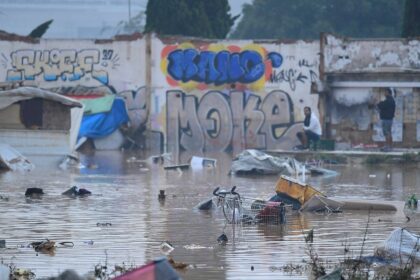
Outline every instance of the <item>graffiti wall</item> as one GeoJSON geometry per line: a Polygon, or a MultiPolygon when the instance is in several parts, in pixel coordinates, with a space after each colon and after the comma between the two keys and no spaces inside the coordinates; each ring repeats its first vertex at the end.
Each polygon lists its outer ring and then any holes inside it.
{"type": "Polygon", "coordinates": [[[107,43],[97,43],[93,40],[42,40],[38,43],[28,43],[17,41],[0,41],[0,81],[31,81],[38,86],[47,89],[62,89],[62,92],[71,92],[76,95],[82,91],[80,86],[85,87],[84,92],[92,92],[99,88],[104,92],[103,88],[107,88],[106,92],[122,95],[126,98],[130,116],[132,117],[133,125],[138,126],[145,121],[145,93],[144,88],[146,84],[145,49],[145,41],[140,39],[131,41],[111,41],[107,43]]]}
{"type": "Polygon", "coordinates": [[[15,42],[0,41],[0,75],[4,81],[23,80],[35,81],[41,86],[47,88],[80,85],[95,87],[104,85],[113,87],[117,90],[125,90],[145,85],[145,71],[142,64],[144,56],[144,42],[140,40],[123,42],[115,41],[108,43],[97,44],[92,40],[42,40],[36,44],[13,41],[15,42]]]}
{"type": "Polygon", "coordinates": [[[189,151],[215,152],[222,151],[240,151],[247,148],[264,149],[292,148],[296,143],[296,132],[302,129],[303,115],[303,106],[311,106],[318,116],[318,96],[310,93],[311,83],[317,81],[319,61],[317,54],[319,50],[319,42],[296,42],[291,44],[244,41],[163,41],[156,37],[152,41],[152,59],[154,67],[152,74],[151,128],[164,133],[168,152],[189,151]]]}
{"type": "Polygon", "coordinates": [[[302,129],[304,105],[312,107],[314,113],[318,115],[318,95],[310,93],[311,83],[319,81],[319,41],[308,42],[298,41],[291,43],[271,41],[260,42],[239,40],[201,41],[178,37],[164,39],[154,35],[124,41],[112,40],[100,42],[92,40],[42,40],[38,43],[0,40],[0,81],[31,81],[46,89],[59,89],[65,93],[77,91],[83,86],[89,93],[98,89],[122,96],[126,99],[130,117],[136,128],[142,126],[160,135],[166,150],[171,152],[188,151],[200,152],[237,151],[248,148],[265,149],[292,148],[296,143],[296,132],[302,129]]]}

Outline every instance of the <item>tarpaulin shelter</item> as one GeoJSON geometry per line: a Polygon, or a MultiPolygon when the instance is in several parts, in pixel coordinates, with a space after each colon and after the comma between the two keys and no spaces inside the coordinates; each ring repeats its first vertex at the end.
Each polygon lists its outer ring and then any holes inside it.
{"type": "Polygon", "coordinates": [[[121,125],[129,122],[129,119],[125,105],[125,103],[123,99],[116,98],[113,102],[112,106],[110,111],[101,113],[85,115],[83,117],[78,137],[81,138],[83,137],[95,139],[104,137],[109,135],[120,127],[121,125]]]}
{"type": "Polygon", "coordinates": [[[0,142],[10,145],[25,155],[65,155],[73,153],[76,143],[78,133],[83,112],[83,105],[78,101],[47,90],[34,87],[21,87],[13,89],[0,91],[0,142]]]}

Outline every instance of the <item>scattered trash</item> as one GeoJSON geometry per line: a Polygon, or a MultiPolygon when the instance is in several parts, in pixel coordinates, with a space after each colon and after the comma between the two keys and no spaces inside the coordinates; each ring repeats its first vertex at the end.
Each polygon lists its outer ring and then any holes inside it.
{"type": "Polygon", "coordinates": [[[420,252],[418,249],[420,245],[420,236],[412,233],[407,230],[403,228],[397,228],[391,232],[387,239],[385,240],[383,244],[375,249],[375,256],[379,256],[386,259],[395,260],[399,260],[402,264],[406,264],[410,260],[416,263],[420,261],[420,252]]]}
{"type": "Polygon", "coordinates": [[[164,201],[166,199],[165,190],[161,190],[159,191],[158,200],[160,201],[164,201]]]}
{"type": "Polygon", "coordinates": [[[180,270],[186,269],[188,266],[188,264],[181,262],[175,262],[173,258],[169,258],[168,261],[172,266],[174,268],[180,270]]]}
{"type": "Polygon", "coordinates": [[[203,210],[208,210],[212,209],[214,202],[213,204],[213,199],[211,198],[209,199],[207,199],[200,202],[194,207],[194,209],[203,210]]]}
{"type": "Polygon", "coordinates": [[[222,246],[225,246],[227,244],[228,240],[228,238],[226,234],[224,233],[222,234],[217,238],[217,242],[222,246]]]}
{"type": "Polygon", "coordinates": [[[94,243],[94,241],[93,240],[89,240],[87,241],[83,241],[83,243],[89,245],[93,245],[94,243]]]}
{"type": "Polygon", "coordinates": [[[322,193],[317,190],[309,185],[299,181],[299,180],[283,175],[279,179],[276,184],[275,190],[277,194],[286,195],[298,201],[302,205],[306,203],[310,198],[316,194],[326,197],[322,193]]]}
{"type": "Polygon", "coordinates": [[[190,164],[193,169],[201,169],[204,167],[213,167],[213,169],[216,165],[217,161],[216,159],[206,158],[195,156],[194,155],[191,159],[190,164]]]}
{"type": "Polygon", "coordinates": [[[0,240],[0,248],[6,248],[6,240],[0,240]]]}
{"type": "Polygon", "coordinates": [[[330,273],[326,275],[319,277],[318,280],[338,280],[345,279],[342,276],[342,271],[339,267],[338,269],[336,269],[330,273]]]}
{"type": "Polygon", "coordinates": [[[47,241],[33,242],[29,244],[34,248],[36,252],[50,253],[54,251],[55,249],[55,242],[47,239],[45,240],[47,241]]]}
{"type": "Polygon", "coordinates": [[[109,222],[103,223],[99,223],[99,222],[95,225],[98,227],[108,227],[112,226],[112,223],[107,223],[109,222]]]}
{"type": "Polygon", "coordinates": [[[35,166],[27,159],[15,149],[9,145],[8,144],[0,143],[0,168],[4,167],[5,168],[14,171],[31,171],[35,166]]]}
{"type": "Polygon", "coordinates": [[[313,195],[299,210],[302,212],[307,211],[318,212],[322,211],[326,211],[330,213],[335,213],[342,212],[341,209],[345,203],[336,201],[320,195],[313,195]]]}
{"type": "Polygon", "coordinates": [[[74,243],[70,241],[65,241],[63,242],[59,242],[58,244],[64,247],[74,247],[74,243]]]}
{"type": "Polygon", "coordinates": [[[75,154],[69,154],[64,157],[63,161],[59,164],[59,168],[63,170],[67,170],[70,167],[74,167],[81,168],[82,166],[77,155],[75,154]]]}
{"type": "MultiPolygon", "coordinates": [[[[179,280],[181,279],[174,268],[178,267],[181,263],[175,263],[172,259],[169,261],[165,258],[161,258],[138,268],[136,268],[124,274],[117,277],[113,278],[113,280],[123,280],[146,279],[164,279],[179,280]]],[[[100,279],[105,279],[104,277],[100,279]]]]}
{"type": "Polygon", "coordinates": [[[66,191],[61,194],[69,197],[84,196],[91,195],[91,192],[83,188],[79,189],[75,186],[72,187],[66,191]]]}
{"type": "Polygon", "coordinates": [[[5,196],[0,195],[0,200],[5,201],[9,201],[9,198],[5,196]]]}
{"type": "Polygon", "coordinates": [[[314,230],[312,229],[310,230],[305,234],[304,238],[306,243],[313,243],[314,234],[314,230]]]}
{"type": "Polygon", "coordinates": [[[171,253],[174,249],[173,245],[167,241],[165,241],[160,244],[160,251],[161,249],[162,253],[167,254],[171,253]]]}
{"type": "Polygon", "coordinates": [[[36,198],[41,198],[44,193],[42,188],[38,188],[34,187],[35,188],[27,188],[25,192],[25,196],[27,197],[36,198]]]}
{"type": "Polygon", "coordinates": [[[81,280],[86,279],[81,277],[73,270],[66,270],[63,272],[55,278],[52,279],[59,280],[81,280]]]}
{"type": "Polygon", "coordinates": [[[213,194],[217,199],[217,203],[222,207],[224,216],[227,222],[231,224],[237,223],[254,224],[259,223],[282,224],[286,222],[286,208],[285,204],[281,202],[267,201],[260,199],[242,196],[237,192],[235,191],[236,187],[235,185],[230,191],[221,191],[219,187],[214,190],[213,194]]]}
{"type": "Polygon", "coordinates": [[[185,245],[184,248],[188,250],[204,249],[214,249],[211,247],[207,247],[200,245],[192,244],[190,245],[185,245]]]}
{"type": "MultiPolygon", "coordinates": [[[[283,201],[287,204],[290,201],[296,201],[301,204],[300,211],[324,211],[328,213],[334,213],[349,210],[363,210],[386,211],[396,211],[397,209],[395,205],[391,202],[382,202],[358,200],[353,201],[347,200],[336,200],[329,198],[311,186],[301,182],[293,178],[283,175],[282,175],[276,184],[276,191],[277,195],[271,198],[271,200],[282,200],[282,198],[287,198],[283,201]]],[[[295,203],[292,209],[296,209],[297,203],[295,203]]]]}
{"type": "Polygon", "coordinates": [[[28,269],[26,269],[18,268],[14,270],[13,273],[14,278],[10,278],[13,279],[33,279],[35,277],[35,273],[28,269]]]}
{"type": "Polygon", "coordinates": [[[411,209],[417,209],[418,201],[414,193],[406,202],[407,207],[411,209]]]}
{"type": "Polygon", "coordinates": [[[181,164],[177,165],[174,165],[164,166],[164,169],[167,170],[178,169],[182,170],[189,169],[190,165],[191,164],[181,164]]]}
{"type": "Polygon", "coordinates": [[[232,162],[231,169],[231,174],[248,175],[256,175],[283,174],[289,175],[296,174],[301,174],[303,169],[304,164],[303,164],[292,158],[286,157],[282,158],[269,155],[257,150],[249,149],[239,154],[232,162]]]}

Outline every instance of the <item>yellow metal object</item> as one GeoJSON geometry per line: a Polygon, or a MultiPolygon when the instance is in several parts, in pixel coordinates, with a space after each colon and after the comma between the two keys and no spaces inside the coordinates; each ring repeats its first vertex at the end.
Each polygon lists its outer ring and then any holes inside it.
{"type": "Polygon", "coordinates": [[[278,193],[284,193],[297,200],[303,205],[307,201],[314,195],[326,196],[314,188],[293,178],[286,176],[282,175],[277,182],[275,191],[278,193]]]}

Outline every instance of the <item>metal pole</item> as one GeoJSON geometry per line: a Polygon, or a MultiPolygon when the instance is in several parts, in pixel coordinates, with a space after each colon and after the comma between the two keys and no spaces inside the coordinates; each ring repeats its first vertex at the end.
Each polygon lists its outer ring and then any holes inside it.
{"type": "Polygon", "coordinates": [[[131,0],[128,0],[128,15],[129,17],[128,21],[130,24],[131,20],[131,0]]]}

